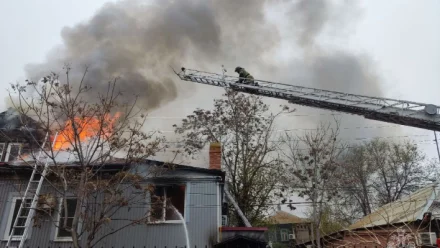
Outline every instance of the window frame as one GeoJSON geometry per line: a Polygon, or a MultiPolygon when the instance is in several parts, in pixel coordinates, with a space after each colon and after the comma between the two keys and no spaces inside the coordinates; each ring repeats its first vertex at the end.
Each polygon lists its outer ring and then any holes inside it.
{"type": "MultiPolygon", "coordinates": [[[[162,217],[160,220],[153,220],[151,219],[151,215],[148,216],[148,223],[151,224],[168,224],[166,223],[173,224],[181,224],[185,222],[187,222],[187,207],[186,203],[187,199],[187,195],[188,185],[186,184],[181,184],[182,185],[180,186],[185,186],[184,196],[184,200],[183,207],[184,205],[183,214],[183,220],[166,220],[166,214],[167,194],[167,190],[166,192],[167,186],[165,185],[157,185],[154,187],[160,188],[164,191],[163,195],[165,199],[163,202],[162,217]]],[[[150,191],[149,203],[150,207],[150,211],[152,206],[151,198],[152,194],[150,191]]],[[[177,185],[181,185],[179,184],[177,184],[177,185]]]]}
{"type": "MultiPolygon", "coordinates": [[[[55,227],[55,231],[54,242],[72,242],[73,240],[74,239],[70,236],[71,237],[58,237],[59,232],[60,228],[61,215],[62,211],[62,205],[65,198],[68,200],[71,199],[76,199],[78,202],[78,198],[76,197],[61,197],[59,202],[58,205],[58,210],[56,223],[55,227]]],[[[81,221],[79,221],[78,226],[78,230],[81,230],[81,221]]],[[[76,212],[76,209],[75,210],[76,212]]]]}
{"type": "MultiPolygon", "coordinates": [[[[3,157],[4,159],[3,154],[5,151],[6,143],[2,142],[4,143],[0,143],[0,161],[4,162],[3,157]]],[[[6,157],[6,154],[5,155],[6,157]]]]}
{"type": "Polygon", "coordinates": [[[23,143],[8,143],[7,147],[6,148],[6,152],[5,157],[3,161],[5,162],[9,162],[10,152],[12,148],[13,145],[18,145],[19,147],[18,157],[20,156],[22,151],[23,145],[23,143]]]}
{"type": "Polygon", "coordinates": [[[289,241],[289,230],[287,229],[282,228],[281,230],[280,228],[280,238],[281,240],[279,241],[284,242],[289,241]]]}
{"type": "MultiPolygon", "coordinates": [[[[12,221],[16,222],[15,221],[13,218],[15,207],[16,209],[17,200],[21,200],[24,198],[19,196],[15,196],[11,198],[11,203],[8,216],[5,227],[4,234],[4,240],[8,240],[10,237],[9,232],[13,230],[12,229],[11,225],[13,225],[12,221]]],[[[21,239],[23,236],[24,235],[17,236],[19,235],[14,235],[11,240],[13,241],[17,241],[21,239]]],[[[30,231],[28,231],[28,236],[29,238],[30,231]]],[[[25,199],[27,200],[31,200],[32,203],[32,199],[25,199]]],[[[29,216],[29,212],[27,217],[28,218],[29,216]]],[[[18,216],[18,211],[17,213],[17,218],[18,216]]],[[[29,227],[32,228],[32,225],[29,227]]]]}

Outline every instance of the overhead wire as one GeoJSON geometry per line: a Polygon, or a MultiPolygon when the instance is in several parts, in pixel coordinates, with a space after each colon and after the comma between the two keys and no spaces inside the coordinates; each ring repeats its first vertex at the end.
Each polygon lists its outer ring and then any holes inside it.
{"type": "MultiPolygon", "coordinates": [[[[304,205],[323,204],[327,206],[339,206],[343,205],[348,206],[358,206],[358,204],[354,203],[337,203],[323,202],[301,201],[295,201],[291,202],[287,202],[283,203],[278,202],[274,202],[263,204],[254,204],[249,206],[266,206],[289,205],[304,205]]],[[[401,200],[397,200],[391,203],[402,203],[402,204],[406,203],[410,203],[425,202],[428,200],[436,200],[434,199],[428,198],[430,199],[419,199],[401,200]]],[[[208,207],[220,207],[223,205],[219,204],[197,204],[193,205],[189,204],[191,205],[185,205],[185,206],[197,208],[208,207]]],[[[143,207],[152,205],[153,204],[146,202],[144,203],[143,201],[141,206],[143,207]]],[[[0,200],[0,202],[7,203],[15,202],[12,200],[0,200]]],[[[94,204],[101,205],[101,203],[86,203],[89,204],[94,204]]],[[[133,206],[128,205],[132,208],[136,205],[134,203],[133,206]]],[[[212,196],[212,194],[208,194],[206,195],[212,196]]],[[[16,197],[20,198],[20,195],[16,197]]]]}

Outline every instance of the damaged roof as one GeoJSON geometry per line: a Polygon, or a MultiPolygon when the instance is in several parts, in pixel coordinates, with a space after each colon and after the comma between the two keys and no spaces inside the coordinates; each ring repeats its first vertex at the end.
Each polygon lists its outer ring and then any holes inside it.
{"type": "MultiPolygon", "coordinates": [[[[219,176],[224,180],[225,172],[221,171],[221,170],[196,167],[178,164],[163,162],[164,161],[147,160],[142,163],[133,164],[133,166],[143,166],[141,165],[150,166],[161,166],[166,169],[170,171],[176,170],[177,171],[181,171],[196,172],[210,175],[219,176]]],[[[10,164],[6,162],[0,162],[0,175],[8,173],[21,174],[27,174],[32,172],[32,168],[26,163],[16,164],[10,164]]],[[[105,171],[109,172],[113,171],[115,172],[123,170],[130,168],[129,164],[125,163],[125,160],[117,159],[118,160],[111,161],[102,165],[95,166],[101,171],[105,171]]],[[[73,162],[66,165],[71,168],[78,168],[77,164],[73,162]]]]}
{"type": "MultiPolygon", "coordinates": [[[[437,209],[433,209],[437,204],[440,199],[438,195],[439,186],[438,182],[427,186],[401,199],[385,205],[381,207],[376,211],[366,216],[350,226],[349,225],[349,230],[394,224],[411,222],[422,219],[424,212],[437,211],[437,209]]],[[[433,216],[440,214],[440,212],[432,212],[433,216]]]]}
{"type": "Polygon", "coordinates": [[[8,110],[0,113],[0,129],[2,132],[0,136],[0,140],[4,141],[8,141],[25,140],[28,142],[32,142],[36,139],[37,140],[42,140],[44,137],[44,133],[40,125],[34,120],[28,116],[21,114],[12,108],[8,108],[8,110]]]}

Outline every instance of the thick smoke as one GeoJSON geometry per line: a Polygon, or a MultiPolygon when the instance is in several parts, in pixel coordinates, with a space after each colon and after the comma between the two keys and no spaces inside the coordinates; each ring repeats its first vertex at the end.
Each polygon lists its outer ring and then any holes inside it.
{"type": "Polygon", "coordinates": [[[299,46],[305,47],[309,46],[313,44],[317,35],[319,35],[322,30],[327,22],[329,17],[328,8],[328,2],[321,0],[300,0],[294,4],[289,13],[289,15],[293,17],[296,22],[297,26],[298,34],[297,38],[299,46]]]}
{"type": "Polygon", "coordinates": [[[47,62],[26,66],[27,77],[35,81],[52,71],[60,72],[67,62],[72,69],[70,77],[73,83],[80,81],[85,67],[89,67],[86,82],[95,90],[90,92],[90,99],[96,99],[96,93],[106,89],[108,81],[118,77],[118,86],[128,100],[133,99],[133,95],[140,95],[140,106],[151,110],[176,98],[179,90],[175,82],[176,78],[169,66],[176,68],[188,64],[204,68],[214,64],[218,67],[220,63],[229,62],[235,66],[239,64],[248,64],[276,45],[277,37],[275,29],[269,27],[264,18],[264,1],[217,1],[191,0],[169,1],[159,0],[150,2],[125,0],[114,3],[109,3],[104,6],[89,20],[72,27],[66,27],[62,31],[63,44],[48,55],[47,62]],[[269,33],[271,38],[266,38],[269,33]]]}
{"type": "MultiPolygon", "coordinates": [[[[191,84],[180,85],[169,66],[176,68],[183,66],[214,71],[219,71],[220,64],[225,64],[230,70],[237,66],[243,66],[256,77],[271,80],[332,90],[378,96],[382,96],[376,75],[371,68],[367,57],[355,54],[326,42],[336,37],[341,37],[347,27],[355,22],[354,14],[357,10],[352,1],[312,0],[283,1],[275,0],[209,0],[154,0],[149,2],[133,0],[125,0],[104,5],[91,19],[72,27],[66,27],[62,32],[63,44],[48,55],[46,62],[34,65],[29,65],[26,69],[28,77],[35,80],[51,71],[60,71],[64,63],[70,63],[72,70],[72,82],[78,82],[86,65],[90,69],[86,81],[95,89],[90,92],[90,99],[95,99],[95,93],[100,92],[105,88],[109,80],[119,76],[119,86],[127,100],[132,99],[133,94],[139,95],[141,107],[152,110],[174,100],[184,93],[192,92],[195,86],[191,84]],[[293,53],[287,60],[279,62],[273,57],[283,44],[294,46],[293,53]],[[278,8],[283,10],[274,15],[283,15],[282,24],[273,22],[267,18],[268,11],[278,8]]],[[[207,94],[196,96],[198,100],[184,98],[186,101],[208,104],[212,101],[207,94]]],[[[358,117],[357,122],[364,122],[358,117]]]]}
{"type": "Polygon", "coordinates": [[[216,20],[212,6],[204,1],[159,1],[147,5],[140,1],[122,1],[115,3],[107,4],[98,11],[90,20],[73,27],[67,27],[62,30],[63,45],[49,56],[46,63],[28,66],[26,71],[30,78],[36,79],[52,71],[60,70],[65,63],[69,63],[72,68],[72,82],[78,82],[82,75],[84,67],[88,67],[87,83],[95,90],[89,93],[92,100],[97,92],[101,92],[107,87],[107,82],[117,77],[119,87],[129,101],[135,94],[140,96],[141,106],[148,109],[154,108],[177,97],[177,89],[174,82],[175,76],[171,73],[170,66],[180,65],[188,55],[188,51],[192,50],[199,59],[204,60],[208,57],[214,57],[219,53],[220,43],[220,28],[216,20]]]}
{"type": "MultiPolygon", "coordinates": [[[[280,67],[281,80],[294,84],[349,93],[379,97],[383,95],[380,85],[380,78],[377,74],[371,60],[368,56],[347,50],[344,46],[348,40],[344,38],[356,21],[356,17],[360,12],[358,6],[351,1],[299,0],[292,5],[287,12],[287,21],[295,34],[289,41],[296,40],[297,55],[285,65],[280,67]]],[[[342,130],[342,136],[349,140],[359,137],[381,136],[383,129],[369,129],[374,133],[366,133],[363,128],[380,124],[369,121],[357,116],[341,115],[336,117],[346,129],[342,130]]],[[[313,125],[317,122],[333,122],[335,117],[328,111],[313,109],[299,108],[299,111],[309,112],[312,117],[305,121],[305,126],[313,125]]]]}

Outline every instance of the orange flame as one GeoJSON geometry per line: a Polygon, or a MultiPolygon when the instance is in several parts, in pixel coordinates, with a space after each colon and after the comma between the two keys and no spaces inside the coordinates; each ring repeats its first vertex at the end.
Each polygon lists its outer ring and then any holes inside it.
{"type": "Polygon", "coordinates": [[[75,140],[75,132],[80,142],[87,142],[91,138],[96,138],[100,137],[105,139],[105,137],[109,137],[113,132],[115,122],[120,116],[119,112],[113,116],[109,115],[105,115],[102,121],[97,117],[75,117],[72,124],[72,120],[68,120],[65,124],[65,127],[59,133],[54,145],[54,150],[58,150],[65,149],[70,147],[74,144],[75,140]],[[76,133],[75,131],[74,127],[76,127],[76,133]]]}

